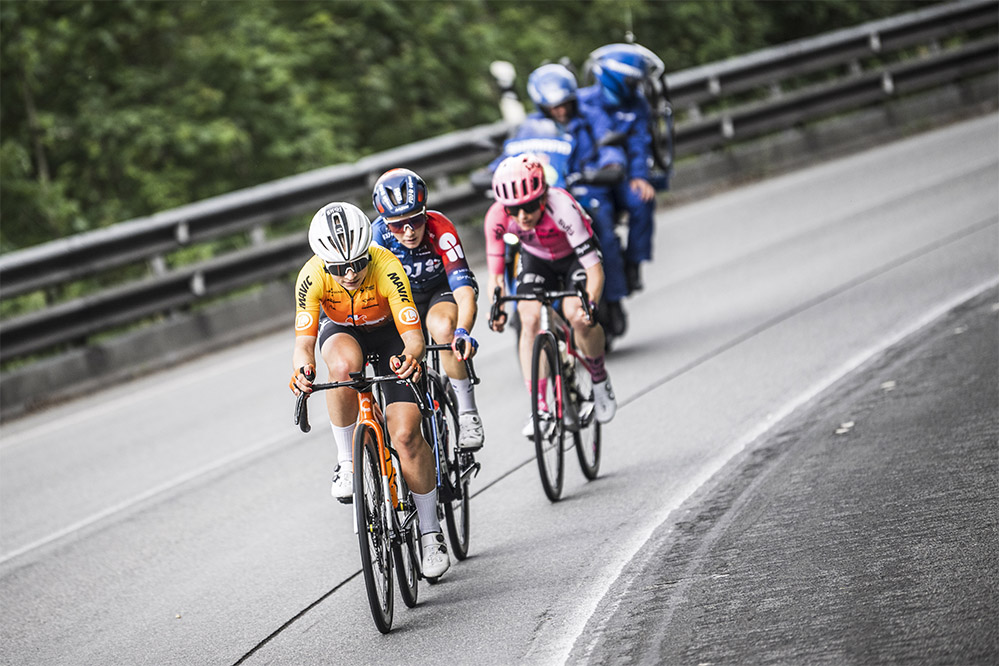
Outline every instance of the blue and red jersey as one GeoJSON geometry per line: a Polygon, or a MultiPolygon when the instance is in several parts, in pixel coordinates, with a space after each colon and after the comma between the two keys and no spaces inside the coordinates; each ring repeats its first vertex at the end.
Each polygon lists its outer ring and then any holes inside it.
{"type": "Polygon", "coordinates": [[[428,210],[424,234],[420,244],[411,250],[394,238],[381,215],[373,223],[373,239],[375,243],[390,250],[401,262],[410,282],[413,293],[426,293],[440,290],[447,284],[452,291],[464,286],[472,287],[478,293],[476,278],[470,268],[455,226],[447,217],[438,211],[428,210]]]}

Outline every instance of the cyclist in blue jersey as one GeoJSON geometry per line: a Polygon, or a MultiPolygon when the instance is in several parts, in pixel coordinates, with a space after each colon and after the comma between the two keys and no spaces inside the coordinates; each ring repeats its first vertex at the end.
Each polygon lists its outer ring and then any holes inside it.
{"type": "Polygon", "coordinates": [[[624,251],[624,264],[628,293],[642,289],[640,265],[652,259],[652,239],[654,227],[655,190],[650,181],[650,170],[653,159],[649,103],[638,88],[649,72],[649,65],[642,48],[633,44],[611,44],[596,50],[592,55],[593,61],[592,70],[596,83],[579,91],[579,100],[582,107],[606,115],[612,131],[626,135],[627,177],[613,192],[616,210],[628,211],[629,224],[627,245],[624,251]]]}
{"type": "MultiPolygon", "coordinates": [[[[612,131],[607,114],[578,104],[576,76],[562,64],[546,64],[533,71],[529,76],[527,90],[537,109],[528,118],[551,118],[562,129],[572,135],[574,146],[569,162],[570,173],[582,173],[604,169],[625,169],[625,156],[622,147],[601,145],[600,139],[612,131]]],[[[606,280],[605,285],[602,319],[606,321],[611,336],[620,336],[625,332],[627,320],[622,301],[627,294],[623,260],[619,241],[614,231],[615,221],[612,187],[602,185],[578,185],[569,188],[590,214],[600,243],[606,280]]]]}
{"type": "Polygon", "coordinates": [[[416,307],[427,332],[437,344],[451,344],[455,353],[441,355],[442,365],[456,394],[459,412],[458,448],[476,450],[482,447],[484,440],[483,428],[476,404],[474,390],[463,361],[475,354],[479,344],[470,334],[476,319],[478,286],[475,276],[470,268],[455,226],[443,213],[427,209],[427,188],[425,183],[414,171],[397,167],[386,172],[376,182],[373,192],[373,203],[379,216],[373,224],[373,241],[391,251],[400,261],[409,279],[416,307]]]}

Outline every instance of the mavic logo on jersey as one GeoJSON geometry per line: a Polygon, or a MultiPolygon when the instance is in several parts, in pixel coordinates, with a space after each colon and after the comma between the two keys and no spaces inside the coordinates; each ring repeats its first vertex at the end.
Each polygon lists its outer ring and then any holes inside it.
{"type": "Polygon", "coordinates": [[[572,151],[572,142],[558,140],[556,139],[524,139],[513,141],[507,144],[506,150],[507,154],[516,155],[527,152],[534,153],[547,153],[569,155],[572,151]]]}
{"type": "Polygon", "coordinates": [[[298,331],[308,330],[313,324],[314,320],[312,315],[307,312],[301,312],[296,316],[295,329],[298,331]]]}
{"type": "Polygon", "coordinates": [[[298,291],[298,304],[299,308],[304,309],[306,306],[306,297],[312,284],[311,276],[306,276],[300,285],[298,291]]]}
{"type": "Polygon", "coordinates": [[[464,252],[456,236],[447,231],[440,237],[438,245],[449,261],[454,262],[465,257],[464,252]]]}
{"type": "Polygon", "coordinates": [[[419,315],[416,309],[412,307],[407,307],[400,311],[399,316],[400,320],[405,324],[412,325],[419,323],[419,315]]]}
{"type": "Polygon", "coordinates": [[[403,302],[409,303],[410,299],[408,298],[406,284],[394,270],[386,275],[395,286],[399,295],[403,302]]]}

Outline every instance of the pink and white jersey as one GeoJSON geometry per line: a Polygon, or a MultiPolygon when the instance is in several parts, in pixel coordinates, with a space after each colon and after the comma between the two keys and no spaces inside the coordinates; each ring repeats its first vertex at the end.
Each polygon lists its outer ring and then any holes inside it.
{"type": "Polygon", "coordinates": [[[588,268],[600,262],[600,256],[597,250],[590,218],[570,193],[563,189],[550,187],[548,191],[546,208],[540,221],[533,230],[524,230],[518,224],[516,218],[508,216],[500,202],[494,202],[486,213],[484,225],[488,266],[492,275],[503,274],[505,245],[503,239],[504,233],[513,233],[521,240],[522,250],[546,261],[555,261],[577,251],[582,267],[588,268]]]}

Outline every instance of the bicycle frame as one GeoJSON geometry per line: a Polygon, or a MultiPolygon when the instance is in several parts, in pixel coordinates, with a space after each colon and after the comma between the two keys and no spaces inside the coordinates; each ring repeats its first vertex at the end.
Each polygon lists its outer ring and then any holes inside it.
{"type": "MultiPolygon", "coordinates": [[[[426,367],[426,379],[428,383],[426,393],[426,398],[429,410],[433,410],[426,416],[431,416],[441,410],[442,406],[432,399],[430,387],[430,382],[437,382],[441,391],[448,390],[442,380],[447,376],[440,370],[440,353],[453,351],[451,346],[446,344],[429,344],[424,347],[428,357],[425,363],[426,367]]],[[[431,439],[430,443],[434,451],[437,480],[437,484],[439,491],[446,485],[442,483],[441,456],[439,450],[440,433],[438,429],[438,420],[434,418],[428,418],[431,432],[431,439]]],[[[476,375],[470,358],[464,360],[469,379],[473,385],[478,385],[481,381],[476,375]]],[[[463,472],[463,480],[479,469],[479,464],[475,463],[463,472]]],[[[451,498],[441,498],[445,501],[450,501],[451,498]]]]}
{"type": "MultiPolygon", "coordinates": [[[[542,304],[539,327],[536,337],[544,335],[551,336],[557,347],[560,340],[564,343],[566,353],[579,359],[586,366],[586,361],[572,342],[572,328],[566,320],[553,306],[556,301],[568,297],[578,297],[583,305],[585,313],[589,318],[594,315],[582,281],[575,283],[575,289],[571,291],[547,291],[530,294],[514,294],[503,296],[499,287],[495,288],[490,318],[491,322],[499,317],[503,303],[530,300],[538,301],[542,304]]],[[[563,383],[564,373],[564,365],[561,358],[558,361],[556,389],[558,419],[563,417],[564,401],[563,383]]]]}
{"type": "MultiPolygon", "coordinates": [[[[390,381],[402,381],[394,375],[378,377],[365,377],[363,372],[351,373],[352,380],[313,385],[313,392],[337,388],[352,388],[358,392],[358,417],[355,427],[362,426],[370,427],[375,434],[377,447],[379,454],[379,469],[387,504],[387,515],[395,515],[393,512],[401,507],[396,476],[396,465],[392,462],[392,447],[387,443],[384,412],[372,389],[375,384],[390,381]]],[[[300,394],[296,401],[295,422],[303,432],[308,432],[312,429],[308,422],[306,403],[309,394],[300,394]]],[[[398,533],[403,533],[416,516],[415,511],[410,513],[398,527],[398,533]]],[[[418,401],[418,405],[423,413],[426,409],[418,391],[410,385],[418,401]]],[[[396,525],[389,525],[390,532],[395,540],[397,534],[396,525]]],[[[359,527],[355,522],[354,531],[356,535],[359,527]]]]}

